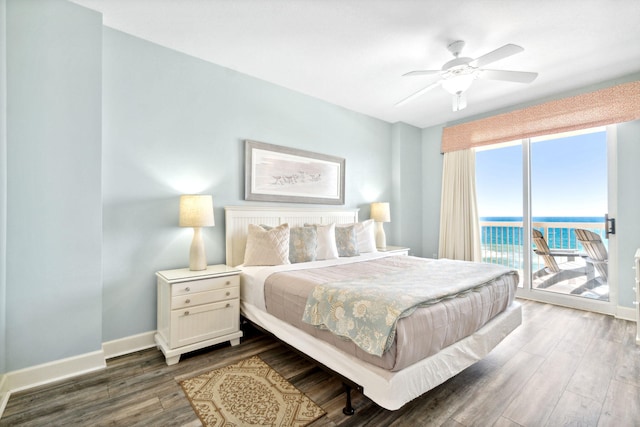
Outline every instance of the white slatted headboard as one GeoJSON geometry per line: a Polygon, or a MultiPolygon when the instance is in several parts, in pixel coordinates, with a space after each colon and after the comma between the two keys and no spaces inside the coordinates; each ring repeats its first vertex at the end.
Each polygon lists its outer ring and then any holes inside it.
{"type": "Polygon", "coordinates": [[[282,206],[273,207],[251,206],[225,206],[225,213],[226,265],[235,266],[243,263],[248,224],[265,225],[275,226],[286,223],[292,226],[301,226],[306,223],[320,224],[341,223],[353,223],[358,221],[358,209],[316,208],[290,208],[282,206]]]}

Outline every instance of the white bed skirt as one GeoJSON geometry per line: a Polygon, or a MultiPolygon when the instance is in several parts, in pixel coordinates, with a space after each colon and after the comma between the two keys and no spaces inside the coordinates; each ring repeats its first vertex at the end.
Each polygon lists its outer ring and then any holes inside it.
{"type": "Polygon", "coordinates": [[[397,410],[405,404],[435,387],[483,358],[511,332],[522,323],[521,305],[514,301],[508,308],[472,335],[415,364],[396,372],[391,372],[361,361],[323,341],[317,339],[284,322],[246,302],[241,302],[241,312],[246,318],[325,366],[362,387],[363,393],[380,406],[389,410],[397,410]]]}

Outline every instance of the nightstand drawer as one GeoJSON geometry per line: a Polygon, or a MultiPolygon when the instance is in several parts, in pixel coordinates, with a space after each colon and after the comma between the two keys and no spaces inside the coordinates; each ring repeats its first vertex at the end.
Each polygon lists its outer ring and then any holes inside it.
{"type": "Polygon", "coordinates": [[[187,345],[232,333],[239,330],[239,299],[232,300],[197,306],[180,310],[172,310],[171,315],[171,331],[169,343],[171,348],[176,348],[187,345]]]}
{"type": "Polygon", "coordinates": [[[202,304],[217,302],[235,298],[235,299],[239,298],[239,287],[237,286],[230,287],[222,289],[217,289],[212,291],[200,292],[196,293],[192,292],[185,295],[176,296],[172,297],[171,309],[175,309],[194,306],[202,304]]]}
{"type": "Polygon", "coordinates": [[[195,293],[240,286],[239,285],[239,275],[232,275],[234,276],[229,276],[210,278],[179,283],[174,283],[170,290],[173,297],[183,295],[187,295],[195,293]]]}

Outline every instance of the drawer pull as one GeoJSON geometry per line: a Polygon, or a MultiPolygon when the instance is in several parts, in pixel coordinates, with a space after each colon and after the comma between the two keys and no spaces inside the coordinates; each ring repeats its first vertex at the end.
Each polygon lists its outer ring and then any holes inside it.
{"type": "Polygon", "coordinates": [[[186,287],[185,290],[187,292],[191,291],[190,290],[190,287],[186,287]]]}
{"type": "Polygon", "coordinates": [[[225,284],[226,285],[230,285],[231,283],[231,281],[227,280],[225,284]]]}
{"type": "Polygon", "coordinates": [[[229,303],[227,303],[225,307],[226,308],[232,307],[231,306],[231,304],[229,303]]]}
{"type": "Polygon", "coordinates": [[[186,316],[190,315],[189,314],[189,311],[185,311],[184,314],[186,316]]]}
{"type": "Polygon", "coordinates": [[[226,292],[226,296],[230,296],[230,292],[226,292]]]}
{"type": "Polygon", "coordinates": [[[186,299],[185,302],[187,304],[189,304],[191,302],[190,299],[186,299]]]}

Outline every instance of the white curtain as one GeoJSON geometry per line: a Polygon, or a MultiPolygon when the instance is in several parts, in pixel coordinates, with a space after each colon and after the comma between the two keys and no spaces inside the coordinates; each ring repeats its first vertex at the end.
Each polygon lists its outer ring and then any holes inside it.
{"type": "Polygon", "coordinates": [[[475,176],[475,151],[470,149],[444,153],[440,221],[439,248],[439,258],[443,258],[481,262],[479,218],[477,210],[475,176]]]}

